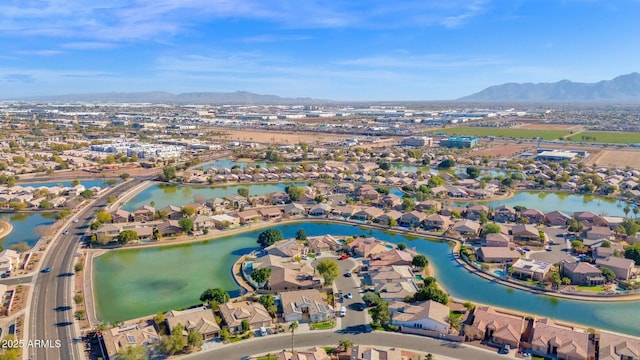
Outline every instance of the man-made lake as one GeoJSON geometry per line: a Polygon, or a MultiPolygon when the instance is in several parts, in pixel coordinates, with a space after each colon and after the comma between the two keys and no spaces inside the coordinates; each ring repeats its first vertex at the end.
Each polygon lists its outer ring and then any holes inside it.
{"type": "MultiPolygon", "coordinates": [[[[546,213],[551,211],[558,210],[570,215],[578,211],[590,211],[596,214],[606,216],[624,216],[624,208],[627,203],[625,202],[599,196],[553,192],[530,191],[526,192],[517,192],[512,198],[491,202],[482,202],[483,205],[496,207],[502,205],[514,206],[521,205],[527,208],[534,208],[546,213]]],[[[453,202],[453,205],[466,206],[474,203],[472,202],[461,202],[453,202]]]]}
{"type": "MultiPolygon", "coordinates": [[[[16,185],[24,187],[30,186],[35,188],[40,187],[52,187],[56,186],[69,187],[73,187],[73,181],[52,181],[48,182],[36,182],[20,183],[16,185]]],[[[103,188],[110,186],[106,184],[106,180],[79,180],[82,185],[87,189],[96,186],[103,188]]],[[[118,180],[119,183],[122,180],[118,180]]]]}
{"type": "MultiPolygon", "coordinates": [[[[196,304],[200,295],[205,289],[218,287],[237,293],[240,289],[232,280],[231,265],[240,257],[257,247],[256,240],[262,229],[201,243],[168,247],[123,250],[111,252],[95,259],[93,276],[98,318],[107,321],[124,320],[196,304]]],[[[552,298],[512,289],[469,273],[453,259],[449,244],[375,230],[362,229],[356,226],[321,223],[300,223],[273,227],[282,231],[285,237],[294,237],[297,230],[301,228],[310,236],[327,234],[372,236],[394,243],[404,242],[427,256],[435,269],[437,279],[451,296],[479,303],[497,306],[600,328],[636,335],[640,335],[638,308],[640,302],[587,302],[552,298]]]]}
{"type": "Polygon", "coordinates": [[[0,214],[0,219],[10,222],[13,227],[13,231],[8,235],[0,240],[0,246],[6,249],[17,243],[25,242],[32,247],[40,237],[34,233],[36,228],[41,225],[52,225],[55,221],[55,213],[50,212],[48,213],[19,213],[7,214],[9,213],[0,214]]]}
{"type": "Polygon", "coordinates": [[[249,166],[255,167],[257,166],[264,167],[268,167],[267,163],[262,161],[250,162],[245,162],[237,161],[229,159],[222,160],[217,160],[213,162],[204,164],[200,166],[198,166],[205,170],[210,168],[214,168],[218,169],[225,168],[230,169],[236,165],[240,168],[243,169],[249,166]]]}
{"type": "MultiPolygon", "coordinates": [[[[128,211],[133,211],[137,208],[143,205],[149,205],[153,200],[157,209],[170,205],[178,206],[182,206],[195,201],[196,197],[200,197],[206,200],[217,197],[220,198],[231,195],[236,195],[239,188],[244,187],[249,188],[249,196],[260,195],[265,195],[277,191],[283,191],[291,183],[278,183],[276,184],[231,185],[227,186],[180,186],[164,184],[156,184],[148,187],[139,193],[125,204],[122,208],[128,211]]],[[[303,186],[307,183],[297,183],[296,186],[303,186]]]]}

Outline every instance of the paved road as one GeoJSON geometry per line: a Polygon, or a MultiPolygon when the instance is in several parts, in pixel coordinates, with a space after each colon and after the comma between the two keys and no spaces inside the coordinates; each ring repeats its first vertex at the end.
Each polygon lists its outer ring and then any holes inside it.
{"type": "Polygon", "coordinates": [[[353,297],[352,299],[344,298],[343,303],[337,306],[344,306],[348,309],[346,315],[342,320],[342,329],[357,329],[363,326],[368,326],[369,321],[367,319],[366,311],[356,309],[356,305],[362,302],[362,296],[360,292],[360,284],[356,275],[349,277],[345,277],[344,274],[351,271],[356,265],[356,261],[350,258],[348,259],[338,261],[339,265],[340,276],[336,280],[337,289],[342,291],[344,295],[351,293],[353,297]]]}
{"type": "Polygon", "coordinates": [[[39,273],[34,276],[35,281],[28,325],[28,340],[61,340],[61,348],[44,348],[40,347],[28,349],[28,354],[31,360],[54,359],[81,359],[83,356],[74,342],[79,336],[74,325],[74,315],[72,309],[73,290],[71,286],[74,273],[75,255],[82,237],[94,216],[96,211],[107,204],[107,197],[113,195],[117,196],[134,186],[148,179],[140,178],[128,182],[121,186],[112,189],[106,192],[91,205],[82,210],[76,217],[81,221],[77,223],[72,223],[67,227],[69,235],[61,235],[56,239],[41,263],[42,268],[49,266],[52,272],[47,273],[39,273]]]}
{"type": "MultiPolygon", "coordinates": [[[[355,344],[366,344],[384,347],[395,347],[414,350],[424,354],[429,353],[438,354],[452,358],[482,360],[511,358],[508,356],[496,354],[498,353],[456,343],[448,342],[425,337],[387,332],[352,333],[342,332],[329,332],[307,333],[295,335],[295,348],[308,348],[314,346],[337,346],[340,340],[348,338],[355,344]]],[[[244,356],[259,354],[274,353],[286,349],[291,349],[291,335],[274,335],[262,338],[258,338],[227,345],[215,350],[198,353],[184,357],[192,360],[227,359],[240,359],[244,356]]]]}

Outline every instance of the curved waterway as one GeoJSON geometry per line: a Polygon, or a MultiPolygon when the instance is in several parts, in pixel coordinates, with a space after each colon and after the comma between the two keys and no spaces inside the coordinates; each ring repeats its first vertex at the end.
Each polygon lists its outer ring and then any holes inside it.
{"type": "MultiPolygon", "coordinates": [[[[176,246],[113,251],[95,259],[93,276],[98,318],[107,321],[124,320],[196,304],[200,295],[206,288],[219,287],[236,294],[240,290],[231,277],[231,266],[238,258],[256,248],[256,240],[259,233],[266,229],[260,229],[204,242],[176,246]]],[[[640,306],[639,302],[588,302],[553,298],[512,289],[484,279],[470,273],[453,260],[450,244],[349,225],[324,223],[302,223],[273,226],[282,231],[285,237],[294,237],[297,230],[301,228],[310,236],[327,234],[342,235],[356,235],[363,234],[394,243],[404,242],[427,256],[435,268],[437,278],[451,296],[475,302],[497,306],[582,324],[588,326],[640,336],[640,315],[637,310],[640,306]]]]}
{"type": "Polygon", "coordinates": [[[5,249],[9,248],[13,245],[23,242],[27,243],[31,248],[35,244],[40,237],[35,233],[38,226],[47,226],[55,223],[55,213],[51,212],[40,212],[38,213],[8,213],[0,214],[0,220],[8,221],[13,227],[12,232],[0,240],[0,246],[5,249]]]}

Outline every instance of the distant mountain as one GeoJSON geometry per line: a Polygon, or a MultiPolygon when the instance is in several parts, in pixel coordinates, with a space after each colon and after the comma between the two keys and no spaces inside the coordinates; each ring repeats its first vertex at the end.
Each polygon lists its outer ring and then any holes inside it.
{"type": "Polygon", "coordinates": [[[174,94],[167,92],[157,91],[155,92],[117,93],[101,93],[79,94],[60,95],[42,96],[14,99],[12,100],[39,101],[68,102],[108,102],[131,103],[204,104],[283,104],[316,103],[325,101],[308,98],[285,98],[273,95],[262,95],[244,91],[230,92],[201,92],[174,94]]]}
{"type": "Polygon", "coordinates": [[[582,83],[565,80],[553,83],[508,83],[487,88],[477,93],[458,99],[458,101],[503,102],[583,102],[587,101],[598,102],[609,102],[640,103],[640,74],[635,72],[627,75],[622,75],[610,80],[605,80],[594,83],[582,83]]]}

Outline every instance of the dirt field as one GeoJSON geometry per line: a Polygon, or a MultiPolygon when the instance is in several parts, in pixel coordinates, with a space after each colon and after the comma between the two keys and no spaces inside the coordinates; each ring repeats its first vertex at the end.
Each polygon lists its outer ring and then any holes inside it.
{"type": "Polygon", "coordinates": [[[476,156],[487,156],[495,158],[499,158],[512,157],[526,149],[527,147],[531,147],[531,145],[500,145],[488,148],[476,150],[469,153],[476,156]]]}
{"type": "Polygon", "coordinates": [[[640,168],[640,151],[628,150],[603,150],[591,157],[587,162],[588,166],[595,164],[599,166],[612,167],[624,168],[628,166],[634,168],[640,168]]]}
{"type": "Polygon", "coordinates": [[[550,124],[528,124],[520,127],[518,127],[522,129],[541,130],[573,130],[578,131],[582,129],[580,126],[574,125],[570,125],[550,124]]]}
{"type": "Polygon", "coordinates": [[[235,140],[242,141],[250,141],[262,143],[294,144],[301,142],[314,143],[318,141],[343,140],[350,137],[349,135],[343,134],[316,133],[304,132],[295,132],[293,133],[268,131],[248,130],[225,130],[221,131],[226,134],[221,136],[222,139],[231,141],[235,140]]]}

